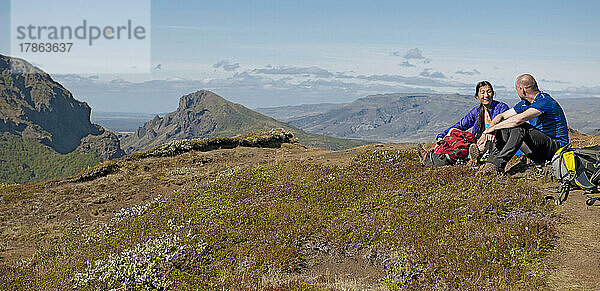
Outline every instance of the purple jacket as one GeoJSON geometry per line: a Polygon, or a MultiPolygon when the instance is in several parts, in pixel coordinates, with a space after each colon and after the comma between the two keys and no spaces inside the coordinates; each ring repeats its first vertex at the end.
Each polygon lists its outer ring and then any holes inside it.
{"type": "MultiPolygon", "coordinates": [[[[447,129],[443,132],[437,135],[438,138],[443,137],[447,134],[450,129],[455,128],[462,130],[466,130],[473,127],[472,133],[475,134],[478,130],[478,129],[479,105],[472,109],[458,122],[454,125],[447,129]]],[[[508,105],[502,102],[497,101],[493,100],[491,105],[488,111],[491,119],[495,118],[499,114],[509,109],[508,105]]]]}

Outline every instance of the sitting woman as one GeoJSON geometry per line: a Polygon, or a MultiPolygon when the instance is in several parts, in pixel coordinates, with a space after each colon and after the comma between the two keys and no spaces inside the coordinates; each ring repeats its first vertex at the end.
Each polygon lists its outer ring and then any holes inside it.
{"type": "Polygon", "coordinates": [[[458,122],[441,133],[437,135],[437,140],[443,139],[452,128],[460,129],[465,131],[471,128],[474,135],[477,140],[476,147],[473,143],[469,148],[471,163],[477,163],[480,155],[486,148],[486,141],[484,137],[482,139],[482,133],[489,125],[492,119],[497,115],[509,109],[508,105],[500,101],[493,100],[494,94],[493,88],[490,82],[486,81],[481,81],[476,86],[475,97],[479,100],[480,104],[472,109],[458,122]]]}

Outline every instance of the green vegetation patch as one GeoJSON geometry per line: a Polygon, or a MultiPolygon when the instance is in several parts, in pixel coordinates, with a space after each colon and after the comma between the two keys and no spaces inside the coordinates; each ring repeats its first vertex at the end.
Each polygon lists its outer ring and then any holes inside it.
{"type": "Polygon", "coordinates": [[[252,147],[280,147],[282,143],[297,142],[291,133],[278,129],[274,129],[269,131],[255,132],[230,138],[226,137],[217,137],[201,139],[183,140],[175,140],[143,152],[137,152],[129,155],[124,158],[107,161],[103,162],[85,170],[72,177],[59,181],[65,183],[71,183],[91,181],[118,171],[122,167],[129,161],[136,161],[147,158],[154,157],[173,157],[191,151],[208,151],[226,148],[234,148],[239,146],[252,147]]]}
{"type": "Polygon", "coordinates": [[[182,140],[175,140],[143,152],[134,153],[126,157],[127,160],[137,160],[149,157],[170,157],[191,151],[207,151],[225,148],[234,148],[239,146],[254,147],[280,147],[282,143],[288,143],[296,141],[292,133],[284,131],[283,129],[274,129],[267,131],[252,132],[248,134],[236,136],[231,138],[227,137],[216,137],[200,139],[182,140]]]}
{"type": "Polygon", "coordinates": [[[19,137],[11,134],[6,133],[0,136],[0,181],[4,183],[31,183],[38,182],[58,177],[65,177],[73,175],[85,168],[98,164],[102,159],[94,153],[81,153],[76,151],[66,154],[60,154],[39,143],[38,141],[31,139],[19,137]]]}
{"type": "Polygon", "coordinates": [[[380,270],[380,278],[371,284],[397,289],[531,289],[545,286],[547,274],[541,262],[552,245],[554,232],[551,205],[546,204],[540,191],[506,177],[475,177],[473,172],[464,167],[420,168],[413,152],[376,151],[357,156],[349,166],[328,166],[300,162],[230,171],[209,182],[183,188],[167,199],[160,199],[119,212],[105,228],[92,231],[75,230],[65,240],[18,265],[1,270],[0,289],[24,288],[43,289],[69,288],[100,289],[124,287],[128,289],[215,289],[223,287],[237,289],[291,289],[324,288],[328,284],[307,275],[326,258],[346,259],[380,270]]]}

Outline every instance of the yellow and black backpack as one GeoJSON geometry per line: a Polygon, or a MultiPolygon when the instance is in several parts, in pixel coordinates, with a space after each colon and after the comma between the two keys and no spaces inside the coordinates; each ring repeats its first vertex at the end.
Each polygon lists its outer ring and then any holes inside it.
{"type": "Polygon", "coordinates": [[[598,185],[600,182],[600,146],[595,146],[580,148],[574,148],[569,144],[556,152],[552,160],[553,175],[561,182],[559,198],[554,200],[557,205],[562,204],[567,198],[570,190],[582,189],[587,197],[586,204],[590,206],[600,199],[599,197],[595,197],[589,194],[598,193],[598,185]]]}

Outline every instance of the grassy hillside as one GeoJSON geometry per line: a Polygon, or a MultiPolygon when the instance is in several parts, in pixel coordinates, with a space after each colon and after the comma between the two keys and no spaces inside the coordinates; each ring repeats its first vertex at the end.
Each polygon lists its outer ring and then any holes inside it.
{"type": "Polygon", "coordinates": [[[101,159],[96,153],[83,153],[76,151],[66,154],[60,154],[39,143],[38,141],[5,133],[0,136],[0,182],[9,183],[31,183],[38,182],[58,177],[66,177],[74,174],[88,167],[93,166],[99,163],[101,159]]]}
{"type": "MultiPolygon", "coordinates": [[[[554,233],[552,206],[542,200],[543,193],[530,186],[507,177],[475,177],[473,171],[464,166],[430,169],[418,167],[414,149],[370,146],[334,153],[320,151],[316,154],[298,145],[290,145],[279,149],[223,149],[208,153],[189,152],[180,156],[124,161],[120,172],[86,184],[53,189],[62,206],[70,195],[79,202],[87,189],[100,192],[109,189],[115,200],[142,184],[175,182],[179,187],[171,194],[115,212],[107,222],[90,228],[77,219],[66,225],[59,239],[15,264],[2,264],[0,289],[61,289],[74,287],[91,290],[124,287],[134,289],[320,289],[324,288],[459,289],[532,289],[545,287],[547,273],[542,261],[552,245],[554,233]],[[211,166],[207,173],[217,173],[204,176],[203,168],[211,166]]],[[[38,190],[14,186],[5,187],[2,209],[35,196],[38,190]]],[[[159,187],[145,187],[147,196],[159,187]]]]}

